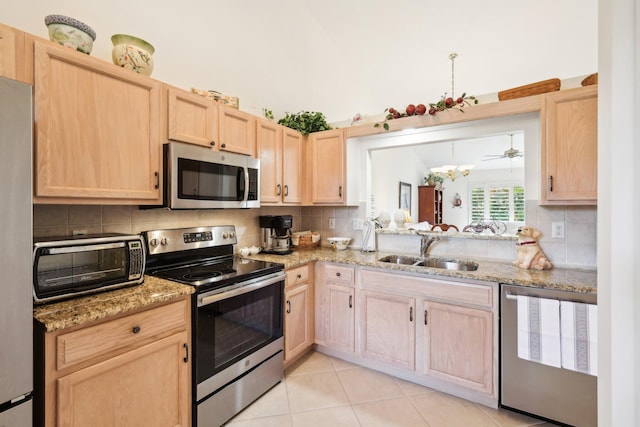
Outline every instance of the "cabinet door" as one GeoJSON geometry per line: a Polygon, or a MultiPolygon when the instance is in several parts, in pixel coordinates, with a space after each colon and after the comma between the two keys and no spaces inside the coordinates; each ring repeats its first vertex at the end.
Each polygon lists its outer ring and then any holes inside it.
{"type": "Polygon", "coordinates": [[[354,289],[350,287],[333,284],[326,285],[328,306],[327,316],[323,319],[326,323],[324,328],[326,335],[326,345],[351,352],[355,352],[355,330],[354,289]]]}
{"type": "Polygon", "coordinates": [[[491,394],[493,390],[493,325],[492,312],[446,304],[424,301],[424,309],[424,371],[428,375],[461,385],[468,388],[491,394]]]}
{"type": "Polygon", "coordinates": [[[311,171],[311,202],[321,204],[343,204],[346,199],[345,171],[346,157],[346,145],[343,130],[330,130],[332,131],[317,132],[309,135],[310,155],[310,164],[307,165],[311,171]]]}
{"type": "Polygon", "coordinates": [[[58,412],[58,426],[98,427],[103,426],[188,426],[190,401],[188,391],[190,387],[189,368],[187,350],[187,332],[182,332],[163,339],[59,378],[57,382],[58,396],[57,404],[58,412]]]}
{"type": "Polygon", "coordinates": [[[359,302],[362,308],[361,312],[362,342],[362,355],[377,360],[411,370],[415,370],[415,299],[407,297],[364,290],[359,295],[359,302]]]}
{"type": "Polygon", "coordinates": [[[287,204],[298,204],[302,202],[302,187],[301,182],[303,155],[303,136],[299,132],[285,127],[283,131],[282,150],[282,166],[283,198],[283,202],[287,204]]]}
{"type": "Polygon", "coordinates": [[[215,133],[215,112],[214,101],[174,88],[168,88],[167,92],[168,110],[168,139],[178,141],[200,145],[208,147],[214,146],[216,138],[215,133]]]}
{"type": "Polygon", "coordinates": [[[0,76],[16,80],[24,81],[22,74],[24,71],[24,58],[21,53],[24,48],[24,33],[7,26],[0,24],[0,76]]]}
{"type": "Polygon", "coordinates": [[[221,150],[254,156],[256,152],[256,132],[255,117],[249,114],[233,108],[220,105],[218,106],[219,116],[219,137],[220,141],[219,148],[221,150]]]}
{"type": "Polygon", "coordinates": [[[56,198],[73,203],[155,204],[161,202],[160,181],[160,130],[159,110],[161,91],[160,83],[147,77],[120,68],[64,47],[35,41],[35,108],[37,112],[35,157],[36,161],[36,195],[41,203],[56,198]]]}
{"type": "Polygon", "coordinates": [[[293,287],[285,292],[285,305],[284,328],[285,350],[285,363],[295,358],[300,354],[307,350],[313,343],[313,289],[311,285],[307,283],[293,287]]]}
{"type": "Polygon", "coordinates": [[[257,148],[260,161],[261,196],[261,203],[268,204],[278,204],[282,201],[283,187],[281,178],[282,176],[282,126],[269,121],[261,119],[257,121],[257,148]]]}
{"type": "Polygon", "coordinates": [[[597,85],[588,87],[558,92],[544,96],[543,116],[542,167],[542,202],[572,202],[582,204],[596,204],[597,194],[597,85]]]}

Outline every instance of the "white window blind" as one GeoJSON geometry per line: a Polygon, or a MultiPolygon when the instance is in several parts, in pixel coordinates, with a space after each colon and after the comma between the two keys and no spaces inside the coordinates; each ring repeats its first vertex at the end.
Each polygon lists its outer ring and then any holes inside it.
{"type": "Polygon", "coordinates": [[[472,187],[470,196],[471,204],[471,223],[485,219],[490,219],[505,222],[524,222],[524,187],[517,185],[486,185],[472,187]]]}

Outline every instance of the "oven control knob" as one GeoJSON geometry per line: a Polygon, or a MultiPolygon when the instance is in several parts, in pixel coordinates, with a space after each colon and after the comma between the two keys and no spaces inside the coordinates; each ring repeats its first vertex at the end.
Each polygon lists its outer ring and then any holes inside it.
{"type": "Polygon", "coordinates": [[[223,232],[222,237],[224,239],[226,239],[230,237],[229,232],[223,232]]]}
{"type": "Polygon", "coordinates": [[[233,238],[235,237],[235,232],[233,231],[232,230],[229,234],[230,237],[233,238]]]}
{"type": "Polygon", "coordinates": [[[162,239],[161,237],[160,243],[163,247],[164,246],[168,244],[168,239],[165,237],[163,237],[162,239]]]}
{"type": "Polygon", "coordinates": [[[156,247],[158,244],[159,243],[157,238],[152,238],[154,239],[151,239],[149,243],[151,247],[156,247]]]}

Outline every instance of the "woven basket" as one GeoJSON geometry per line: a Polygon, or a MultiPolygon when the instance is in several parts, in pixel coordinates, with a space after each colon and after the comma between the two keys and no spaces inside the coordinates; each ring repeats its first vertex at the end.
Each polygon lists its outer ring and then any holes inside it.
{"type": "Polygon", "coordinates": [[[522,86],[498,92],[498,97],[500,101],[519,98],[529,96],[550,92],[559,90],[561,84],[560,79],[556,78],[546,80],[522,86]]]}
{"type": "Polygon", "coordinates": [[[582,86],[587,86],[591,85],[598,84],[598,73],[594,73],[584,78],[581,83],[582,86]]]}

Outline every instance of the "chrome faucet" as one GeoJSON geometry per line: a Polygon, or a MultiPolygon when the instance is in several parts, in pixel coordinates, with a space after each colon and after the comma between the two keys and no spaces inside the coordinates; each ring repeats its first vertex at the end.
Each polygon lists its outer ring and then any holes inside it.
{"type": "Polygon", "coordinates": [[[420,255],[424,258],[428,256],[428,252],[431,246],[436,242],[440,240],[440,236],[434,236],[430,237],[426,234],[421,234],[422,239],[421,242],[420,255]]]}

